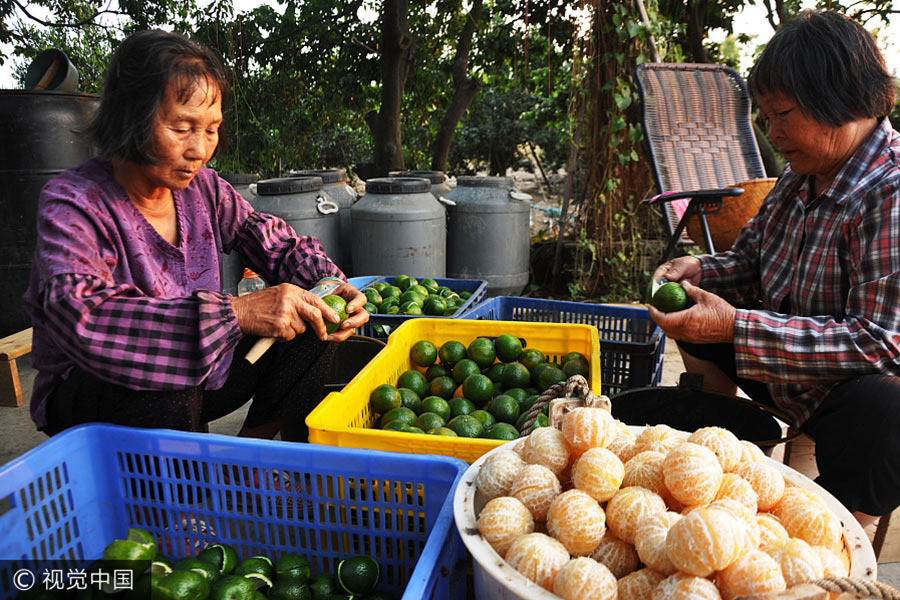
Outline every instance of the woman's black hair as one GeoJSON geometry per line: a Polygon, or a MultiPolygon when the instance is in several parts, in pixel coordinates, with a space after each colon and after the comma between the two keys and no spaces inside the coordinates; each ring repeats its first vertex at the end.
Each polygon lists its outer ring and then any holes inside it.
{"type": "Polygon", "coordinates": [[[100,107],[87,129],[102,156],[143,164],[156,164],[151,141],[157,112],[163,101],[168,87],[172,84],[179,100],[187,102],[196,82],[206,79],[216,86],[223,101],[228,88],[223,65],[211,50],[179,34],[158,30],[144,30],[132,34],[121,43],[114,53],[106,71],[100,107]]]}
{"type": "Polygon", "coordinates": [[[781,93],[797,101],[801,109],[819,122],[837,127],[856,119],[887,116],[893,110],[896,94],[895,83],[886,66],[885,60],[872,35],[859,23],[839,13],[825,10],[808,10],[802,12],[793,20],[782,25],[768,43],[748,76],[748,86],[753,97],[775,92],[781,93]]]}

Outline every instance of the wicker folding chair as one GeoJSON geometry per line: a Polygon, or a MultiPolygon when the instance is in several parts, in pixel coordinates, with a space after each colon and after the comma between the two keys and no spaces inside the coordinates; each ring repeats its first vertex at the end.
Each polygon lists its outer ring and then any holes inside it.
{"type": "Polygon", "coordinates": [[[697,244],[684,229],[692,215],[697,216],[707,252],[716,252],[705,216],[720,210],[724,199],[741,195],[743,191],[736,183],[765,177],[765,171],[750,119],[751,103],[745,82],[734,69],[715,64],[669,63],[644,63],[635,68],[635,76],[642,102],[642,123],[654,177],[660,194],[643,201],[647,203],[664,202],[664,224],[669,240],[662,262],[671,258],[679,246],[697,244]]]}

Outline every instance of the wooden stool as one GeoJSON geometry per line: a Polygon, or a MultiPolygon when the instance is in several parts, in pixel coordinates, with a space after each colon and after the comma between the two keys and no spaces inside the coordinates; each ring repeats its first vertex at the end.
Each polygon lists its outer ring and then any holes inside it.
{"type": "Polygon", "coordinates": [[[0,339],[0,406],[10,406],[17,407],[22,406],[22,391],[16,363],[16,358],[30,353],[32,346],[32,327],[0,339]]]}

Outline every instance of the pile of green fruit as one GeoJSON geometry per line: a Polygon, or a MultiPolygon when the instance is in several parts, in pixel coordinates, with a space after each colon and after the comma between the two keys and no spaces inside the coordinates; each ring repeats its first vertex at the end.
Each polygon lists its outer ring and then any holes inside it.
{"type": "MultiPolygon", "coordinates": [[[[563,356],[559,363],[550,362],[542,351],[534,348],[524,348],[521,340],[513,334],[505,333],[495,338],[478,337],[467,346],[456,340],[446,341],[439,347],[427,340],[419,340],[410,348],[410,368],[402,373],[395,382],[380,385],[370,392],[370,410],[378,416],[374,426],[382,429],[410,433],[507,440],[516,439],[527,417],[527,413],[542,392],[576,374],[587,377],[590,369],[588,359],[580,353],[572,352],[563,356]]],[[[532,424],[532,429],[547,425],[547,406],[532,424]]]]}
{"type": "Polygon", "coordinates": [[[420,281],[407,275],[397,275],[390,283],[383,281],[377,282],[362,290],[367,299],[365,308],[370,314],[448,316],[454,315],[470,296],[472,292],[464,291],[458,292],[437,283],[435,279],[425,278],[420,281]]]}
{"type": "Polygon", "coordinates": [[[292,552],[286,553],[274,560],[265,556],[253,556],[240,561],[234,548],[225,544],[213,544],[201,550],[196,556],[183,558],[174,563],[158,552],[155,537],[145,530],[131,528],[125,540],[116,540],[107,545],[102,558],[94,567],[102,569],[104,564],[121,566],[126,563],[135,573],[133,589],[120,597],[126,600],[141,598],[160,598],[168,600],[259,600],[264,598],[279,600],[348,600],[352,599],[385,600],[391,597],[375,590],[380,577],[380,566],[370,556],[353,556],[341,560],[334,574],[324,573],[312,576],[307,557],[292,552]]]}

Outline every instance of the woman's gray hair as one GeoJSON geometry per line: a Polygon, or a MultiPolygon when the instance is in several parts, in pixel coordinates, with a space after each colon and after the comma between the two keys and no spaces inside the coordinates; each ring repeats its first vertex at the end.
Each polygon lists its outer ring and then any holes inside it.
{"type": "Polygon", "coordinates": [[[178,99],[183,102],[188,100],[196,83],[206,78],[219,89],[211,92],[224,96],[227,91],[227,83],[222,63],[211,50],[179,34],[158,30],[147,30],[134,33],[124,40],[115,51],[106,72],[100,107],[87,129],[102,156],[143,164],[155,164],[152,139],[156,115],[171,84],[178,99]]]}
{"type": "Polygon", "coordinates": [[[887,68],[884,58],[873,37],[862,25],[839,13],[825,10],[809,10],[802,12],[793,20],[782,25],[768,43],[750,73],[748,79],[749,90],[754,97],[769,93],[778,92],[796,100],[802,110],[819,122],[836,127],[857,119],[888,116],[893,109],[896,95],[895,83],[887,68]]]}

